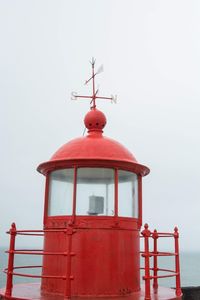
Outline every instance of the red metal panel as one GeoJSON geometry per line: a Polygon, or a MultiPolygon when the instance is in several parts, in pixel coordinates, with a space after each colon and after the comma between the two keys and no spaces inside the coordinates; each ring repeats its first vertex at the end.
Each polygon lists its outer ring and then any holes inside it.
{"type": "MultiPolygon", "coordinates": [[[[73,275],[74,279],[72,283],[72,295],[114,295],[129,294],[140,289],[139,240],[139,232],[137,229],[133,230],[122,228],[113,228],[113,222],[107,216],[105,228],[94,228],[90,223],[86,223],[86,219],[79,217],[79,223],[82,224],[82,228],[75,228],[76,232],[71,236],[71,241],[67,239],[63,233],[58,234],[50,233],[45,233],[45,242],[44,247],[45,251],[68,252],[69,243],[71,243],[71,250],[75,255],[71,260],[71,267],[65,267],[65,257],[45,257],[43,263],[43,275],[48,274],[55,275],[65,275],[66,270],[72,270],[71,274],[66,275],[73,275]]],[[[50,279],[42,279],[42,287],[43,291],[48,292],[62,293],[65,289],[65,281],[61,281],[50,279]]],[[[96,227],[102,227],[102,221],[96,219],[96,227]]],[[[130,226],[137,228],[137,224],[132,224],[137,222],[132,220],[130,226]]],[[[67,259],[69,265],[69,256],[67,259]]]]}
{"type": "Polygon", "coordinates": [[[89,230],[81,229],[73,236],[73,248],[76,255],[72,264],[73,268],[74,280],[72,284],[72,290],[74,295],[119,295],[123,294],[127,295],[140,289],[139,257],[139,240],[138,235],[140,234],[136,231],[115,230],[111,229],[105,230],[99,229],[95,230],[87,229],[89,230]]]}

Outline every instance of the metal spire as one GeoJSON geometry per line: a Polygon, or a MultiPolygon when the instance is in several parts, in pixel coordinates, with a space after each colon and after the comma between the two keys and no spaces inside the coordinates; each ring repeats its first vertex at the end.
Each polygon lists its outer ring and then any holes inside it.
{"type": "Polygon", "coordinates": [[[100,66],[96,72],[95,71],[95,60],[96,59],[92,58],[92,61],[90,61],[92,68],[92,73],[91,77],[87,80],[86,79],[85,84],[88,84],[92,79],[92,95],[90,96],[78,95],[74,92],[72,92],[72,96],[71,99],[73,100],[77,100],[78,98],[91,99],[90,103],[91,105],[91,109],[95,109],[96,107],[96,99],[103,99],[110,100],[113,104],[113,102],[116,103],[116,96],[111,95],[111,97],[107,97],[97,96],[99,90],[95,88],[95,79],[96,75],[102,72],[103,72],[103,65],[100,66]]]}

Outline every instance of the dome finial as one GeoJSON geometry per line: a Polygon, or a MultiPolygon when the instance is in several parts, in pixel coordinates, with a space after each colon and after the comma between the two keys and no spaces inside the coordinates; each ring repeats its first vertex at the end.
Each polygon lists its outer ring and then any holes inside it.
{"type": "Polygon", "coordinates": [[[92,95],[90,96],[77,95],[75,92],[72,92],[72,96],[71,99],[73,100],[77,100],[78,98],[82,98],[91,99],[90,104],[91,104],[90,108],[93,109],[97,108],[96,107],[96,99],[103,99],[110,100],[113,104],[113,102],[116,103],[116,96],[111,95],[111,97],[105,97],[97,96],[99,90],[95,88],[95,76],[103,71],[103,66],[102,64],[96,72],[95,71],[95,60],[93,57],[91,62],[90,62],[92,66],[92,73],[91,77],[87,80],[86,79],[85,84],[88,84],[92,79],[92,95]]]}
{"type": "Polygon", "coordinates": [[[103,128],[105,127],[107,121],[105,116],[104,113],[99,110],[95,108],[91,108],[91,109],[86,115],[84,119],[84,123],[86,128],[88,129],[88,132],[103,132],[103,128]]]}

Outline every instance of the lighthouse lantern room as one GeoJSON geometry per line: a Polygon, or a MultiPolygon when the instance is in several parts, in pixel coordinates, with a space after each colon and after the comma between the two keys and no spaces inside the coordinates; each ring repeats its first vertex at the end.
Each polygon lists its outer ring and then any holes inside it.
{"type": "Polygon", "coordinates": [[[104,113],[97,109],[96,104],[97,100],[102,99],[114,101],[114,97],[100,97],[95,87],[95,77],[99,72],[94,69],[96,61],[92,60],[92,75],[86,83],[92,82],[92,96],[83,96],[73,93],[74,99],[89,99],[91,104],[90,111],[85,115],[84,123],[87,130],[87,135],[73,140],[65,144],[54,154],[50,160],[39,165],[37,170],[46,177],[44,213],[44,230],[17,230],[14,222],[9,232],[10,236],[10,247],[8,251],[8,266],[5,271],[7,278],[6,288],[0,291],[1,299],[20,299],[55,300],[80,298],[91,299],[103,298],[108,299],[114,297],[118,299],[180,299],[181,295],[178,244],[178,232],[177,227],[173,233],[166,233],[150,232],[147,223],[140,236],[142,221],[142,177],[149,173],[149,168],[137,162],[136,158],[120,143],[103,135],[103,130],[107,121],[104,113]],[[24,270],[30,266],[15,266],[14,259],[16,254],[43,255],[43,261],[40,275],[28,275],[24,272],[20,273],[18,269],[24,270]],[[15,248],[15,240],[17,235],[42,235],[44,239],[43,250],[24,250],[15,248]],[[171,275],[159,276],[158,255],[172,255],[175,259],[175,270],[169,270],[171,275]],[[175,253],[159,252],[157,248],[157,239],[163,236],[172,237],[175,243],[175,253]],[[158,286],[158,278],[172,276],[176,277],[176,290],[158,286]],[[34,277],[42,278],[40,283],[27,283],[13,286],[13,276],[34,277]],[[141,284],[140,275],[140,261],[141,253],[144,259],[144,285],[141,284]],[[140,238],[144,238],[144,251],[140,251],[140,238]],[[149,244],[149,239],[154,239],[154,248],[151,252],[149,244]],[[153,258],[153,267],[151,267],[151,258],[153,258]],[[150,286],[153,279],[153,287],[150,286]]]}

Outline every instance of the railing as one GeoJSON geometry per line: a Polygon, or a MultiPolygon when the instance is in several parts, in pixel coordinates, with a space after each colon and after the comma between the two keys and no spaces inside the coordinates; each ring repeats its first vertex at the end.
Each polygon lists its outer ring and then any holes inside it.
{"type": "Polygon", "coordinates": [[[150,281],[153,280],[153,288],[155,292],[158,288],[158,279],[161,278],[176,277],[176,296],[179,297],[182,295],[180,280],[180,275],[179,252],[179,241],[178,243],[179,236],[178,229],[176,226],[173,233],[167,233],[157,232],[155,229],[152,233],[148,228],[148,224],[144,224],[144,230],[141,232],[142,236],[140,237],[144,238],[144,251],[140,252],[145,261],[143,270],[144,270],[145,274],[143,278],[145,281],[145,300],[151,300],[151,286],[150,281]],[[175,252],[159,252],[157,242],[160,237],[169,237],[174,238],[174,244],[175,252]],[[158,256],[175,256],[175,270],[173,270],[158,268],[158,256]],[[149,242],[152,237],[153,241],[153,251],[150,251],[149,242]],[[169,272],[165,275],[158,275],[159,271],[164,272],[169,272]],[[153,267],[150,266],[150,258],[153,257],[153,267]]]}
{"type": "Polygon", "coordinates": [[[66,280],[64,295],[64,299],[71,299],[71,282],[74,278],[71,274],[71,257],[75,255],[72,251],[72,236],[75,231],[70,225],[66,229],[46,230],[17,230],[15,223],[12,223],[10,230],[6,233],[10,234],[10,243],[9,250],[5,252],[9,254],[8,261],[8,268],[4,269],[4,271],[7,275],[7,279],[5,292],[5,296],[9,298],[12,296],[13,282],[13,276],[19,276],[29,278],[37,278],[62,279],[66,280]],[[18,273],[18,272],[14,270],[23,269],[41,268],[43,266],[20,266],[14,267],[14,254],[33,255],[51,255],[64,256],[67,260],[67,264],[66,273],[64,276],[46,275],[38,275],[22,273],[18,273]],[[19,235],[40,236],[43,236],[47,232],[63,232],[66,236],[68,240],[67,242],[68,248],[68,252],[48,252],[41,250],[29,249],[23,250],[25,249],[21,249],[15,250],[15,244],[16,236],[19,235]]]}
{"type": "MultiPolygon", "coordinates": [[[[8,267],[4,271],[7,275],[5,295],[8,298],[12,296],[13,282],[13,276],[18,276],[30,278],[44,278],[66,280],[64,295],[64,299],[71,299],[71,282],[74,278],[71,274],[71,259],[75,254],[72,250],[72,235],[77,231],[69,224],[66,229],[38,230],[17,230],[14,222],[8,233],[10,236],[10,243],[9,250],[5,252],[9,254],[8,261],[8,267]],[[14,266],[14,254],[33,255],[40,255],[44,256],[51,255],[62,256],[66,257],[66,262],[67,266],[65,275],[61,276],[51,275],[38,275],[23,273],[18,273],[17,269],[25,269],[40,268],[43,266],[14,266]],[[16,235],[44,236],[44,233],[48,233],[50,232],[62,232],[66,235],[67,247],[67,252],[49,252],[41,250],[31,249],[15,249],[16,235]]],[[[144,229],[141,233],[144,240],[144,251],[140,252],[145,261],[145,265],[143,269],[146,274],[142,277],[145,281],[145,300],[151,300],[151,288],[150,281],[153,280],[153,288],[155,292],[158,288],[158,278],[176,277],[176,296],[178,297],[182,295],[180,283],[179,247],[178,241],[179,237],[178,229],[176,226],[173,233],[167,233],[157,232],[155,229],[152,233],[148,228],[149,225],[145,224],[144,229]],[[170,237],[174,239],[175,252],[158,252],[157,242],[160,237],[170,237]],[[175,256],[175,270],[171,270],[158,268],[158,256],[175,256]],[[153,238],[153,251],[150,251],[149,240],[153,238]],[[157,275],[161,271],[168,272],[168,275],[157,275]],[[151,256],[153,259],[153,267],[150,266],[150,262],[151,256]]]]}

